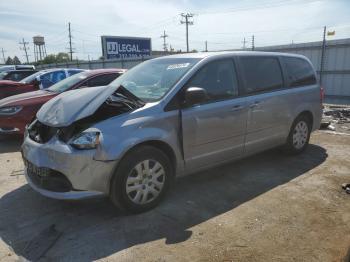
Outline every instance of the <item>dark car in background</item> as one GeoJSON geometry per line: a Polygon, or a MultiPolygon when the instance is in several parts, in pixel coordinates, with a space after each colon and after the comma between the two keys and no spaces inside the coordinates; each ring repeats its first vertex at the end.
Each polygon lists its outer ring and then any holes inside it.
{"type": "Polygon", "coordinates": [[[18,82],[7,80],[0,80],[0,99],[19,94],[48,88],[58,82],[68,77],[81,72],[85,70],[81,69],[65,69],[62,68],[58,69],[54,69],[42,70],[25,78],[18,82]]]}
{"type": "Polygon", "coordinates": [[[0,134],[23,134],[25,127],[34,117],[43,104],[64,91],[86,87],[103,86],[107,85],[126,71],[122,69],[96,69],[98,70],[85,71],[74,75],[59,82],[47,89],[30,92],[13,96],[0,100],[0,134]]]}
{"type": "Polygon", "coordinates": [[[0,72],[10,71],[11,70],[35,70],[35,66],[33,65],[7,65],[3,66],[0,66],[0,72]]]}
{"type": "Polygon", "coordinates": [[[1,72],[0,73],[0,80],[9,80],[17,82],[20,81],[25,78],[39,71],[33,70],[26,70],[20,69],[22,70],[12,70],[1,72]]]}

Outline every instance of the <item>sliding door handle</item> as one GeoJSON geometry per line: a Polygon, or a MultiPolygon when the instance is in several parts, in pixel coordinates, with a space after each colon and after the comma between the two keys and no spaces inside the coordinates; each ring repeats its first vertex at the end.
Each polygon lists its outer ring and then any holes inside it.
{"type": "Polygon", "coordinates": [[[234,111],[239,111],[245,108],[243,107],[245,106],[240,105],[236,105],[230,108],[232,109],[229,111],[236,112],[234,111]]]}
{"type": "Polygon", "coordinates": [[[260,101],[256,101],[248,106],[251,108],[254,108],[258,106],[260,103],[260,101]]]}

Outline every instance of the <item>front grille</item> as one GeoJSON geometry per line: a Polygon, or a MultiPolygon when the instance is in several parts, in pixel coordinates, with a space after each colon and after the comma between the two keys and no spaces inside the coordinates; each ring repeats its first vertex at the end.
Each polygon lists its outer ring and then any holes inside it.
{"type": "Polygon", "coordinates": [[[58,130],[58,128],[48,126],[43,124],[37,120],[35,120],[28,128],[28,133],[30,138],[36,142],[39,143],[45,143],[49,141],[53,136],[57,134],[58,130]]]}
{"type": "Polygon", "coordinates": [[[68,192],[72,190],[72,186],[69,180],[61,173],[57,171],[47,168],[38,167],[27,161],[25,161],[27,169],[27,174],[32,182],[37,186],[43,189],[55,192],[68,192]]]}

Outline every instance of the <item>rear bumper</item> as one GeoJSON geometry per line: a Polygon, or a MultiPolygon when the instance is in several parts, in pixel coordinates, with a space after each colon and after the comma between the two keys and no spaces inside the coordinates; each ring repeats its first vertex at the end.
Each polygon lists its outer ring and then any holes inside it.
{"type": "Polygon", "coordinates": [[[28,183],[31,187],[34,190],[42,195],[46,196],[47,197],[62,200],[78,200],[105,196],[105,194],[101,192],[91,191],[79,191],[59,192],[55,192],[43,189],[38,186],[32,181],[28,175],[26,169],[25,171],[25,176],[28,183]]]}

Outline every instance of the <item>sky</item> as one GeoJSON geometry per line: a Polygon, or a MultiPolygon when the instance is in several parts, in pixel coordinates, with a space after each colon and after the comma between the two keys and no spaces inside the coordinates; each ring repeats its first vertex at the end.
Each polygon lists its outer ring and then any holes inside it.
{"type": "Polygon", "coordinates": [[[328,36],[327,39],[333,39],[350,38],[350,0],[223,0],[219,1],[199,0],[102,0],[95,1],[87,0],[62,0],[58,1],[46,0],[12,0],[10,1],[0,1],[0,62],[2,58],[2,47],[5,52],[5,57],[17,55],[21,61],[25,60],[24,51],[20,49],[19,42],[23,39],[29,43],[29,60],[34,61],[32,37],[36,35],[44,36],[48,54],[68,51],[68,22],[71,22],[74,52],[74,57],[81,59],[97,59],[102,55],[100,35],[105,35],[147,37],[152,37],[152,50],[163,50],[163,40],[161,36],[165,30],[167,35],[166,42],[176,50],[186,50],[186,44],[185,25],[180,23],[181,19],[180,13],[193,13],[193,25],[189,26],[189,41],[190,49],[201,51],[205,50],[205,41],[207,41],[209,51],[242,48],[246,39],[246,47],[250,47],[253,34],[255,39],[255,47],[263,46],[318,41],[322,40],[323,27],[327,26],[328,31],[336,31],[335,36],[328,36]]]}

